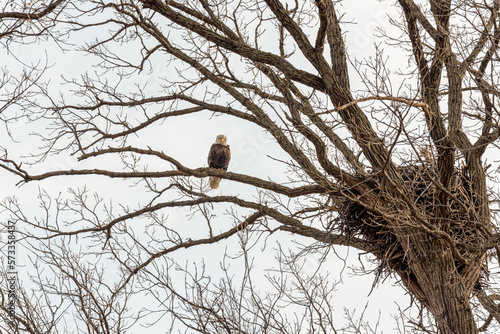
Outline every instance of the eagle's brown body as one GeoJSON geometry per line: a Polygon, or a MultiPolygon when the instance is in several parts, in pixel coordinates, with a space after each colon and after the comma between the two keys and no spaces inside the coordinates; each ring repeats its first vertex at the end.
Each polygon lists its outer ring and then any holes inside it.
{"type": "MultiPolygon", "coordinates": [[[[223,135],[218,135],[215,143],[211,146],[208,157],[208,164],[209,168],[212,168],[226,171],[228,167],[231,156],[229,145],[227,145],[227,138],[223,135]]],[[[221,180],[220,178],[216,177],[210,177],[210,187],[213,189],[217,189],[221,180]]]]}

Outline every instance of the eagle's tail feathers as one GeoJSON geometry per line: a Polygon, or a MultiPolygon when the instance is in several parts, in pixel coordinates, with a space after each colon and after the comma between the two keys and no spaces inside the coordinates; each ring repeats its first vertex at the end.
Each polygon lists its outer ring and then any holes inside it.
{"type": "Polygon", "coordinates": [[[209,178],[210,186],[213,189],[217,189],[219,186],[219,182],[220,184],[221,179],[217,177],[211,177],[209,178]]]}

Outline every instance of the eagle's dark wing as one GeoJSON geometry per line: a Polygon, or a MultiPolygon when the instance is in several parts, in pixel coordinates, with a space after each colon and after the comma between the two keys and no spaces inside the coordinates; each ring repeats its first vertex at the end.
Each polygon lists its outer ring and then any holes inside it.
{"type": "MultiPolygon", "coordinates": [[[[221,169],[226,171],[228,167],[231,155],[229,146],[215,143],[211,146],[208,157],[208,164],[209,168],[221,169]]],[[[221,180],[220,178],[210,176],[210,187],[213,189],[217,189],[221,180]]]]}
{"type": "Polygon", "coordinates": [[[208,159],[208,166],[211,168],[227,170],[231,156],[230,149],[228,145],[217,144],[213,144],[209,152],[208,159]]]}

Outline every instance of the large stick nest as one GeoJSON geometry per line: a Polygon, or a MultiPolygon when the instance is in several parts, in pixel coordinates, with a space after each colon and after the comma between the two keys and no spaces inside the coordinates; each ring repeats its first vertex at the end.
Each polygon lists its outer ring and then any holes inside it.
{"type": "MultiPolygon", "coordinates": [[[[336,227],[345,235],[363,240],[370,244],[371,253],[375,255],[380,262],[378,275],[394,271],[401,273],[411,274],[404,251],[393,230],[387,226],[391,225],[380,215],[375,213],[357,201],[347,199],[343,199],[341,203],[336,227]]],[[[465,246],[477,242],[479,233],[475,218],[474,201],[470,189],[470,177],[466,167],[456,168],[452,178],[449,200],[449,223],[446,227],[446,231],[454,240],[459,241],[459,251],[465,252],[465,246]]],[[[437,176],[430,165],[405,165],[398,169],[421,215],[435,225],[438,221],[435,217],[437,197],[440,192],[436,184],[437,176]]],[[[380,193],[379,182],[375,174],[368,174],[364,182],[380,193]]],[[[456,267],[460,267],[459,262],[456,267]]]]}

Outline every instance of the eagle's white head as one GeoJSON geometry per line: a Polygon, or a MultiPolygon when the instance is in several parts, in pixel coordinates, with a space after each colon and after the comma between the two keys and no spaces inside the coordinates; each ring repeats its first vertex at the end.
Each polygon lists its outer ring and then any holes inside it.
{"type": "Polygon", "coordinates": [[[226,136],[221,134],[217,136],[216,141],[215,143],[218,144],[226,145],[227,147],[227,138],[226,136]]]}

